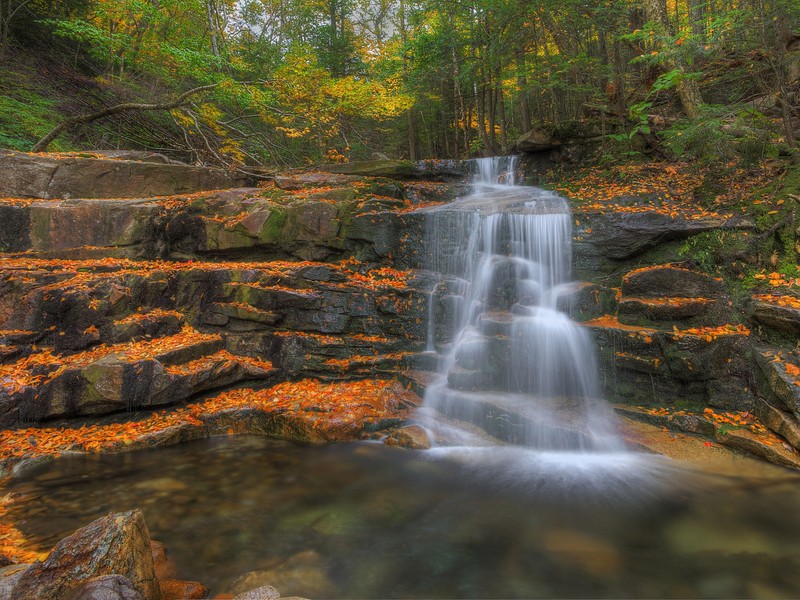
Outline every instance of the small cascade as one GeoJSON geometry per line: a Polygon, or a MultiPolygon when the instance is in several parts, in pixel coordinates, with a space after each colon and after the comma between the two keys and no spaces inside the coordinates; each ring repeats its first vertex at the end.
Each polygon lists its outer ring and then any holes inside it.
{"type": "Polygon", "coordinates": [[[552,192],[516,184],[514,157],[477,159],[473,193],[429,212],[427,235],[432,250],[428,264],[443,277],[435,292],[439,309],[430,308],[429,350],[442,352],[440,377],[426,392],[423,422],[441,445],[479,445],[509,443],[545,450],[618,450],[624,447],[613,431],[613,417],[607,404],[600,398],[594,349],[588,334],[557,309],[559,295],[565,292],[571,275],[571,215],[566,201],[552,192]]]}

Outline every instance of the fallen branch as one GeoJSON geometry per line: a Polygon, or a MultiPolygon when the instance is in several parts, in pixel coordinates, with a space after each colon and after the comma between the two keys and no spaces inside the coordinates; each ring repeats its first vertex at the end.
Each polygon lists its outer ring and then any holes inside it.
{"type": "Polygon", "coordinates": [[[55,139],[65,131],[78,125],[85,124],[123,112],[134,110],[169,110],[186,105],[190,97],[196,94],[216,88],[221,84],[217,83],[190,89],[171,101],[163,103],[121,103],[91,114],[71,117],[63,121],[32,147],[32,152],[44,152],[55,139]]]}

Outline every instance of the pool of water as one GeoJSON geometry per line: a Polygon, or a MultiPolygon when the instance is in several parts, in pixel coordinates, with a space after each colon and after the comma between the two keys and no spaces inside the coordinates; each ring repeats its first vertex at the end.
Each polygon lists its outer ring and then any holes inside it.
{"type": "Polygon", "coordinates": [[[165,543],[177,563],[180,577],[202,581],[216,593],[231,593],[266,584],[274,585],[285,596],[372,598],[705,597],[800,597],[800,477],[778,468],[765,477],[724,476],[691,472],[661,458],[638,454],[594,454],[545,453],[519,448],[443,449],[425,452],[399,450],[372,443],[307,446],[256,437],[234,437],[201,441],[158,450],[93,457],[72,457],[44,465],[11,482],[8,490],[20,496],[10,508],[19,528],[45,550],[61,538],[106,513],[142,507],[153,538],[165,543]]]}

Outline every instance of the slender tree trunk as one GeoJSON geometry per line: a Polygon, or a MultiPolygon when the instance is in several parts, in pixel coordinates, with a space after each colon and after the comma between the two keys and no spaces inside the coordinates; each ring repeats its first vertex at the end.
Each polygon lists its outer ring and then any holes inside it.
{"type": "Polygon", "coordinates": [[[531,127],[531,114],[527,88],[528,84],[526,73],[526,61],[524,52],[520,47],[516,51],[517,85],[519,92],[519,115],[520,133],[526,133],[531,127]]]}
{"type": "Polygon", "coordinates": [[[705,40],[706,32],[706,11],[708,0],[687,0],[688,6],[688,10],[691,26],[692,33],[700,38],[701,42],[705,40]]]}
{"type": "MultiPolygon", "coordinates": [[[[414,104],[407,111],[407,133],[408,155],[411,161],[417,160],[417,136],[414,113],[414,104]]],[[[408,61],[405,51],[405,46],[407,42],[406,9],[405,0],[400,0],[399,9],[399,28],[404,51],[402,60],[404,79],[408,81],[408,61]]]]}
{"type": "Polygon", "coordinates": [[[213,55],[218,57],[220,54],[220,49],[216,16],[216,9],[214,0],[206,0],[205,5],[206,3],[207,16],[210,38],[211,50],[213,55]]]}
{"type": "Polygon", "coordinates": [[[498,114],[500,122],[501,138],[501,149],[503,154],[507,153],[509,148],[508,141],[508,136],[506,116],[505,106],[501,75],[498,68],[496,76],[496,81],[497,97],[496,104],[498,108],[498,114]]]}
{"type": "Polygon", "coordinates": [[[774,50],[774,57],[771,61],[779,90],[779,100],[783,122],[784,136],[787,144],[793,148],[797,147],[794,131],[792,108],[789,102],[789,87],[787,79],[786,68],[787,40],[791,39],[791,30],[788,28],[786,14],[776,5],[773,11],[772,19],[774,38],[773,46],[774,50]]]}

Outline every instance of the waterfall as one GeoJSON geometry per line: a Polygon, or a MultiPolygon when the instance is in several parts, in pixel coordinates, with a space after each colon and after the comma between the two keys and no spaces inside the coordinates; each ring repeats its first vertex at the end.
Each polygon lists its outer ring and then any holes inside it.
{"type": "Polygon", "coordinates": [[[427,390],[421,420],[439,444],[464,446],[508,443],[548,450],[617,450],[624,447],[614,432],[612,412],[599,393],[594,349],[589,335],[558,310],[558,300],[571,278],[571,216],[566,200],[546,190],[516,185],[516,160],[512,157],[477,159],[472,193],[429,212],[426,233],[430,247],[429,268],[442,276],[432,295],[429,316],[428,350],[441,350],[439,377],[427,390]]]}

